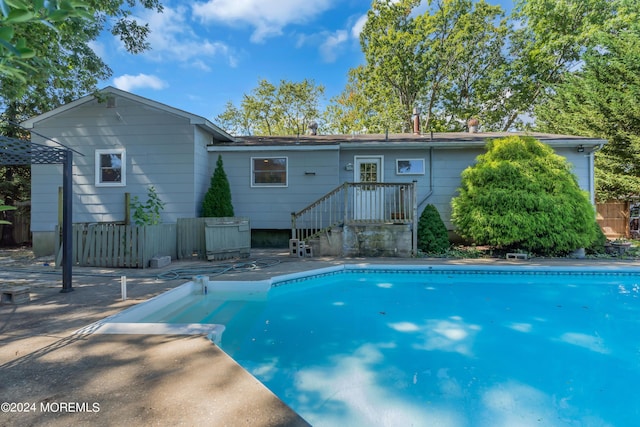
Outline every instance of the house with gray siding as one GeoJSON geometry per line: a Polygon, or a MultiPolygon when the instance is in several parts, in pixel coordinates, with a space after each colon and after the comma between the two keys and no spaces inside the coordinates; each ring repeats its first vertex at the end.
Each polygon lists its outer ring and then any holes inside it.
{"type": "MultiPolygon", "coordinates": [[[[233,142],[219,142],[208,147],[209,153],[222,156],[230,183],[236,215],[250,217],[253,230],[269,230],[275,234],[279,229],[285,237],[290,235],[291,219],[289,213],[296,212],[313,203],[344,182],[374,181],[389,183],[415,183],[418,214],[429,204],[433,204],[438,210],[451,234],[455,235],[451,219],[451,199],[457,194],[462,171],[475,163],[477,156],[484,153],[486,140],[515,135],[513,133],[428,133],[424,134],[361,135],[317,135],[274,137],[237,137],[233,142]],[[277,160],[283,164],[281,179],[274,183],[258,184],[260,164],[277,160]]],[[[551,146],[556,153],[568,159],[582,189],[588,192],[595,204],[594,170],[594,153],[607,141],[575,136],[528,133],[533,137],[551,146]]]]}
{"type": "MultiPolygon", "coordinates": [[[[33,131],[31,135],[33,142],[54,146],[62,145],[73,150],[73,223],[123,222],[126,216],[125,193],[146,201],[149,187],[153,186],[165,206],[162,216],[163,222],[175,222],[178,218],[199,216],[201,204],[210,182],[211,168],[207,147],[214,143],[233,141],[232,137],[209,121],[196,115],[111,87],[102,90],[100,99],[90,95],[23,122],[23,126],[33,131]]],[[[39,255],[54,253],[55,227],[59,220],[59,189],[62,184],[62,167],[57,165],[32,165],[31,201],[32,205],[31,226],[34,252],[39,255]]]]}
{"type": "MultiPolygon", "coordinates": [[[[435,205],[449,230],[454,233],[451,221],[451,199],[456,195],[462,170],[475,163],[476,157],[484,152],[487,139],[515,135],[511,133],[430,133],[379,135],[321,135],[252,137],[232,137],[205,118],[108,86],[102,92],[101,100],[90,95],[24,122],[23,126],[32,130],[32,141],[49,145],[61,144],[75,150],[73,166],[73,221],[77,223],[125,221],[125,192],[145,200],[148,189],[152,185],[165,205],[161,221],[171,223],[180,218],[198,217],[218,156],[222,156],[225,171],[229,179],[235,215],[250,218],[254,244],[286,244],[292,229],[292,215],[326,196],[344,183],[394,183],[402,190],[404,184],[411,184],[415,191],[415,203],[418,215],[427,204],[435,205]]],[[[34,165],[32,169],[32,227],[34,250],[37,254],[52,253],[59,208],[58,188],[62,185],[62,172],[59,166],[34,165]]],[[[594,198],[594,154],[606,141],[592,138],[534,133],[530,135],[549,145],[572,164],[580,186],[594,198]]],[[[370,192],[359,200],[368,201],[362,212],[374,209],[376,194],[366,184],[359,189],[370,192]]]]}

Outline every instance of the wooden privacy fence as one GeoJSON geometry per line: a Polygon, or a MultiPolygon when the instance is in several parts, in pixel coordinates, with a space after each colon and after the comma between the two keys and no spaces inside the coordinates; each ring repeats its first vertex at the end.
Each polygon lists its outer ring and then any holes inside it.
{"type": "MultiPolygon", "coordinates": [[[[176,259],[176,224],[164,224],[148,226],[126,225],[106,223],[99,224],[73,224],[73,243],[72,260],[73,264],[83,266],[106,267],[121,267],[144,268],[148,266],[152,257],[159,255],[168,255],[176,259]]],[[[60,263],[61,252],[59,249],[56,264],[60,263]]],[[[61,247],[59,242],[56,247],[61,247]]]]}
{"type": "Polygon", "coordinates": [[[16,214],[11,220],[11,225],[0,225],[0,237],[2,234],[4,227],[8,227],[12,229],[13,238],[17,244],[23,244],[31,242],[30,223],[30,218],[29,214],[16,214]]]}
{"type": "Polygon", "coordinates": [[[629,237],[629,202],[610,201],[605,203],[598,203],[596,207],[597,213],[597,221],[604,233],[608,238],[629,237]]]}
{"type": "MultiPolygon", "coordinates": [[[[174,224],[166,224],[143,226],[106,223],[73,224],[73,243],[72,260],[73,264],[83,266],[144,268],[149,266],[149,261],[156,256],[169,256],[173,259],[221,259],[233,257],[248,257],[250,249],[250,227],[248,218],[181,218],[174,224]]],[[[59,248],[55,264],[60,265],[62,255],[60,237],[55,245],[59,248]]],[[[61,236],[58,230],[55,236],[61,236]]]]}
{"type": "Polygon", "coordinates": [[[207,256],[207,260],[220,259],[226,259],[236,257],[244,258],[249,257],[251,242],[251,232],[248,218],[232,217],[223,217],[219,218],[205,218],[205,240],[207,256]]]}

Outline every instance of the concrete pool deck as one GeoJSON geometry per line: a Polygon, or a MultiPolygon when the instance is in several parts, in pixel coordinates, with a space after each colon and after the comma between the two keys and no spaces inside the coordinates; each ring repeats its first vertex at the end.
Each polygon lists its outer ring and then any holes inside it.
{"type": "MultiPolygon", "coordinates": [[[[120,269],[74,268],[74,292],[61,295],[60,271],[35,261],[15,263],[0,254],[0,285],[28,285],[31,289],[31,302],[18,305],[0,305],[0,404],[9,403],[0,413],[0,426],[46,425],[51,426],[83,425],[197,425],[236,426],[303,426],[308,424],[260,383],[203,336],[149,335],[77,335],[74,331],[184,283],[184,279],[160,280],[155,277],[158,273],[178,269],[226,264],[244,261],[232,260],[215,263],[193,262],[175,262],[165,268],[140,270],[120,269]],[[128,299],[121,301],[120,275],[127,275],[128,299]]],[[[390,264],[425,264],[636,267],[640,268],[640,260],[590,260],[544,259],[518,260],[480,259],[451,260],[443,259],[359,258],[290,258],[285,250],[254,251],[249,259],[270,258],[280,262],[265,269],[232,271],[211,280],[258,280],[280,275],[347,263],[390,264]]]]}

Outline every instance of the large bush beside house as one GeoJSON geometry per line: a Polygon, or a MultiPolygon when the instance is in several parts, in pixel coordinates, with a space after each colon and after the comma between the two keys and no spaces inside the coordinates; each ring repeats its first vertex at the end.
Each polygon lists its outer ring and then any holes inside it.
{"type": "Polygon", "coordinates": [[[202,212],[202,217],[234,217],[234,212],[232,202],[230,186],[224,169],[221,155],[219,155],[216,163],[216,167],[212,176],[210,186],[204,198],[202,212]]]}
{"type": "Polygon", "coordinates": [[[419,219],[417,236],[418,238],[418,249],[427,254],[443,254],[450,246],[447,229],[439,213],[434,205],[429,204],[424,209],[419,219]]]}
{"type": "Polygon", "coordinates": [[[549,146],[529,137],[508,137],[488,141],[486,154],[478,156],[476,164],[463,171],[459,195],[452,200],[452,220],[460,236],[482,245],[490,245],[497,248],[525,250],[540,255],[564,255],[579,248],[590,248],[598,238],[595,211],[586,193],[581,190],[567,160],[553,152],[549,146]]]}

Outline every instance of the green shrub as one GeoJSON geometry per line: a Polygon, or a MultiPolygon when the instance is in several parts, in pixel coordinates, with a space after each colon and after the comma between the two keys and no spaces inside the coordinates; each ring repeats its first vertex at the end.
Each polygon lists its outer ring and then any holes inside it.
{"type": "Polygon", "coordinates": [[[594,226],[596,238],[592,244],[585,249],[588,254],[602,254],[606,253],[605,244],[607,243],[607,239],[604,233],[599,225],[594,221],[594,226]]]}
{"type": "Polygon", "coordinates": [[[463,171],[459,195],[452,200],[452,219],[458,234],[480,245],[488,245],[502,249],[519,248],[541,255],[564,255],[579,248],[590,248],[596,241],[595,212],[586,192],[581,190],[567,160],[553,152],[550,147],[530,137],[508,137],[488,141],[486,154],[478,156],[476,164],[463,171]]]}
{"type": "Polygon", "coordinates": [[[148,187],[148,196],[147,201],[143,204],[137,196],[133,197],[131,209],[133,210],[132,218],[136,225],[156,225],[161,223],[161,212],[164,208],[164,204],[161,200],[153,186],[148,187]]]}
{"type": "Polygon", "coordinates": [[[450,245],[448,237],[448,233],[439,213],[433,205],[429,204],[424,209],[419,219],[417,235],[418,235],[418,249],[427,254],[440,254],[444,253],[449,249],[450,245]]]}
{"type": "Polygon", "coordinates": [[[234,210],[232,204],[231,193],[230,186],[224,169],[221,155],[219,155],[216,163],[216,167],[212,176],[209,189],[205,195],[203,202],[202,217],[234,217],[234,210]]]}

